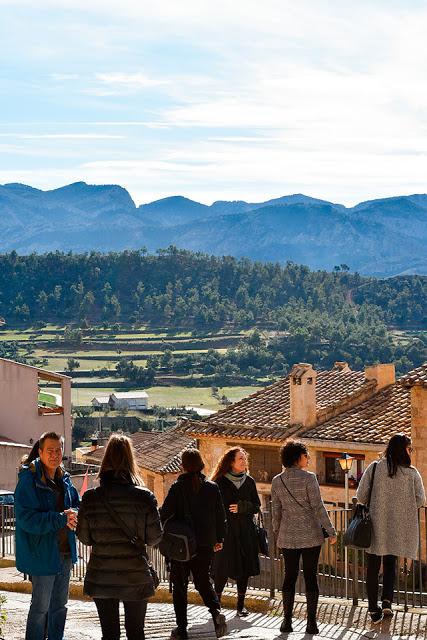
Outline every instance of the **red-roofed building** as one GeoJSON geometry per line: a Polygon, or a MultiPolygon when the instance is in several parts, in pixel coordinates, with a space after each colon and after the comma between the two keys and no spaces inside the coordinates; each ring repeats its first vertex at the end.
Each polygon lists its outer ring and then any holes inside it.
{"type": "Polygon", "coordinates": [[[359,478],[367,464],[378,457],[391,435],[400,431],[412,436],[416,453],[413,461],[419,466],[427,486],[427,365],[416,369],[396,382],[394,364],[380,364],[366,368],[364,372],[351,370],[346,363],[337,362],[331,371],[315,371],[311,365],[303,363],[294,366],[289,376],[199,422],[187,420],[180,423],[177,431],[197,439],[198,445],[210,471],[227,447],[242,445],[250,455],[250,470],[257,482],[260,493],[269,497],[272,477],[281,471],[279,448],[290,437],[298,438],[309,446],[311,455],[311,469],[317,473],[324,499],[335,502],[344,500],[344,475],[336,459],[346,451],[355,459],[349,474],[350,488],[354,492],[359,478]]]}
{"type": "MultiPolygon", "coordinates": [[[[181,455],[184,450],[196,447],[196,441],[184,434],[173,431],[159,432],[147,432],[142,431],[129,435],[134,447],[140,474],[145,484],[155,495],[161,505],[171,485],[177,478],[180,472],[181,455]]],[[[82,456],[85,463],[100,466],[104,455],[105,447],[97,447],[82,456]]]]}

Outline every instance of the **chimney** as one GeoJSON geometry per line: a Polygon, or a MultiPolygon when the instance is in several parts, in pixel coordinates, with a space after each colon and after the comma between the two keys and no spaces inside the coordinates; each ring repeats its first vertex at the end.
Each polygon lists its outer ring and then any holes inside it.
{"type": "Polygon", "coordinates": [[[295,425],[299,424],[305,427],[312,427],[316,425],[316,382],[317,372],[313,369],[311,364],[303,363],[299,363],[294,366],[290,374],[290,424],[295,425]]]}
{"type": "Polygon", "coordinates": [[[378,391],[395,383],[396,380],[395,375],[395,365],[392,363],[388,364],[378,364],[370,366],[365,368],[365,380],[375,380],[377,384],[376,390],[378,391]]]}
{"type": "Polygon", "coordinates": [[[347,362],[343,361],[335,361],[333,369],[335,370],[344,373],[350,372],[351,370],[347,362]]]}

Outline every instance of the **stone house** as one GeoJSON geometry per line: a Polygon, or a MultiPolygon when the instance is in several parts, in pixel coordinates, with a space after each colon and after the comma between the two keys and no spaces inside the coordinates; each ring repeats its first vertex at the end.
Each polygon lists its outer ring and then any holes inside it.
{"type": "Polygon", "coordinates": [[[144,410],[148,409],[148,395],[145,391],[139,390],[141,391],[117,392],[112,393],[109,398],[109,404],[111,409],[118,410],[122,409],[131,410],[144,410]]]}
{"type": "MultiPolygon", "coordinates": [[[[128,435],[132,440],[140,473],[145,484],[155,495],[159,504],[161,505],[171,485],[177,478],[180,473],[180,461],[182,452],[186,449],[196,447],[196,441],[188,436],[173,431],[159,432],[140,432],[128,435]]],[[[100,466],[106,448],[93,446],[91,451],[83,455],[82,459],[88,464],[100,466]]]]}
{"type": "Polygon", "coordinates": [[[394,364],[380,364],[368,367],[363,371],[352,371],[346,363],[338,361],[330,371],[315,371],[311,365],[303,363],[295,365],[288,376],[248,397],[223,409],[204,421],[185,420],[176,428],[179,432],[195,438],[210,472],[226,448],[240,445],[248,451],[250,458],[250,471],[256,480],[259,492],[266,501],[270,495],[270,484],[273,476],[281,471],[279,452],[281,445],[290,437],[298,438],[308,445],[311,455],[310,467],[318,476],[324,501],[344,503],[344,475],[338,463],[338,457],[347,451],[354,459],[349,476],[350,498],[354,495],[358,480],[366,466],[380,455],[391,435],[399,431],[412,436],[415,450],[414,463],[419,467],[427,487],[427,426],[427,364],[409,373],[396,382],[394,364]]]}

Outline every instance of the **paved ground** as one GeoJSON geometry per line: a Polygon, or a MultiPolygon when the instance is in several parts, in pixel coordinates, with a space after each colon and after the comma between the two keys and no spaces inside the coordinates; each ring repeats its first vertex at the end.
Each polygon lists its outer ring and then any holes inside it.
{"type": "MultiPolygon", "coordinates": [[[[286,636],[279,633],[280,617],[266,614],[254,613],[244,620],[235,617],[234,610],[225,610],[229,628],[228,640],[238,640],[242,639],[253,640],[283,640],[287,637],[291,640],[307,640],[312,636],[305,636],[305,620],[295,619],[294,633],[286,636]]],[[[411,632],[405,635],[398,635],[394,622],[381,628],[372,628],[366,621],[366,612],[361,611],[367,626],[363,629],[354,627],[350,618],[345,627],[325,622],[319,624],[321,634],[315,638],[335,640],[398,640],[402,638],[425,637],[425,631],[418,633],[416,628],[412,628],[411,632]]],[[[65,640],[102,640],[94,603],[80,600],[70,600],[65,636],[65,640]]],[[[3,634],[5,640],[24,640],[25,622],[31,596],[24,593],[4,592],[7,598],[6,608],[8,617],[3,634]]],[[[172,605],[167,603],[150,603],[148,607],[146,626],[146,640],[167,640],[175,622],[172,605]]],[[[189,605],[189,635],[192,640],[214,640],[215,636],[209,614],[203,606],[189,605]]],[[[355,621],[359,628],[360,616],[355,621]]]]}

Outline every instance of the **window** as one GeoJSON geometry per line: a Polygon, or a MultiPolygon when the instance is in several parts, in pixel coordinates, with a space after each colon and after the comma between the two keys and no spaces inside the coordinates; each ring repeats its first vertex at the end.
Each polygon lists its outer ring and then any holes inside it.
{"type": "MultiPolygon", "coordinates": [[[[345,482],[345,475],[341,468],[338,459],[341,456],[342,452],[324,452],[323,454],[325,462],[325,471],[324,478],[325,484],[344,486],[345,482]]],[[[349,487],[356,487],[363,473],[365,456],[360,454],[354,454],[354,459],[349,474],[349,487]]]]}
{"type": "Polygon", "coordinates": [[[58,414],[64,413],[62,397],[62,381],[60,377],[45,371],[38,371],[38,411],[39,415],[58,414]],[[54,383],[55,387],[49,387],[49,383],[54,383]]]}
{"type": "Polygon", "coordinates": [[[249,453],[249,470],[252,477],[259,483],[271,483],[273,477],[282,471],[282,466],[280,461],[279,448],[275,447],[249,445],[233,442],[228,442],[226,446],[241,446],[249,453]]]}

